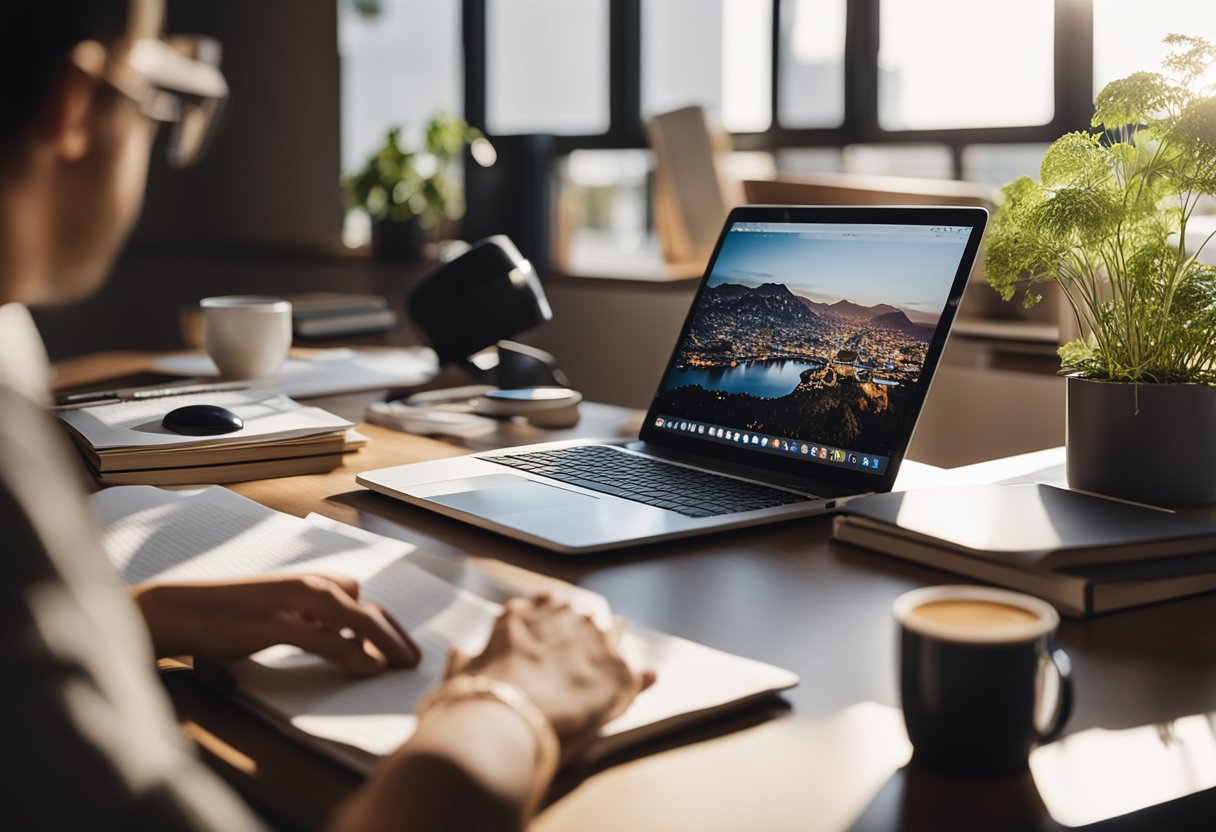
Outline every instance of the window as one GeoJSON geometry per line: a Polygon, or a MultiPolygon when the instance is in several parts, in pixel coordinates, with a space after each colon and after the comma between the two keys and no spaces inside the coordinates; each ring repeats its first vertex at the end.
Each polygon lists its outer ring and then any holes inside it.
{"type": "Polygon", "coordinates": [[[609,128],[609,0],[486,0],[486,80],[487,102],[485,125],[490,133],[502,135],[537,133],[592,135],[606,132],[609,128]]]}
{"type": "Polygon", "coordinates": [[[997,188],[1021,176],[1029,176],[1037,180],[1041,161],[1049,145],[1045,143],[1007,143],[1003,144],[976,144],[966,147],[962,154],[962,179],[981,183],[997,188]]]}
{"type": "Polygon", "coordinates": [[[563,258],[571,271],[596,273],[608,267],[614,273],[628,273],[629,266],[651,241],[648,237],[648,180],[653,163],[650,152],[642,149],[610,150],[582,149],[570,153],[561,169],[565,220],[569,223],[568,249],[563,258]]]}
{"type": "Polygon", "coordinates": [[[936,179],[950,179],[953,172],[953,162],[950,149],[946,145],[930,143],[886,143],[882,144],[859,144],[846,146],[843,150],[843,168],[846,172],[869,175],[896,176],[936,179]]]}
{"type": "MultiPolygon", "coordinates": [[[[1154,0],[1150,10],[1133,0],[1093,0],[1093,39],[1094,43],[1093,70],[1093,92],[1095,96],[1110,81],[1140,70],[1158,70],[1166,52],[1162,39],[1172,33],[1202,36],[1216,43],[1216,3],[1199,0],[1154,0]]],[[[1216,77],[1207,77],[1206,82],[1216,82],[1216,77]]]]}
{"type": "Polygon", "coordinates": [[[338,0],[343,68],[343,167],[348,170],[369,151],[389,124],[419,122],[440,106],[458,112],[493,135],[554,133],[558,152],[646,148],[645,118],[657,113],[697,103],[733,135],[740,150],[777,152],[782,167],[880,170],[900,174],[968,176],[985,183],[1028,168],[1036,148],[1067,131],[1088,127],[1093,94],[1112,78],[1160,65],[1162,35],[1175,31],[1216,39],[1216,1],[1156,0],[1149,14],[1138,0],[595,0],[338,0]]]}
{"type": "Polygon", "coordinates": [[[884,0],[879,4],[880,44],[878,59],[879,122],[885,130],[901,130],[1046,125],[1054,115],[1053,62],[1054,3],[1050,0],[935,0],[931,2],[884,0]]]}
{"type": "MultiPolygon", "coordinates": [[[[558,150],[646,148],[645,118],[656,113],[698,103],[734,135],[738,149],[765,151],[906,143],[937,144],[933,160],[905,154],[920,172],[943,170],[940,153],[948,153],[947,174],[961,176],[963,150],[973,144],[1044,142],[1088,123],[1093,79],[1091,7],[1127,0],[776,0],[465,0],[466,116],[492,134],[533,130],[556,133],[558,150]]],[[[877,166],[865,157],[863,167],[903,170],[897,154],[877,166]]],[[[1181,7],[1194,0],[1162,0],[1181,7]]]]}
{"type": "Polygon", "coordinates": [[[1163,35],[1174,31],[1216,40],[1216,0],[1155,0],[1149,12],[1141,0],[503,0],[338,0],[343,73],[343,169],[360,163],[391,124],[417,125],[439,107],[458,112],[491,135],[552,133],[580,224],[626,250],[650,227],[649,174],[639,174],[648,144],[644,121],[654,114],[696,104],[733,135],[738,154],[730,159],[751,179],[774,167],[788,173],[836,171],[918,177],[955,177],[997,186],[1023,174],[1036,175],[1043,150],[1056,136],[1089,126],[1093,94],[1112,78],[1160,67],[1163,35]]]}
{"type": "Polygon", "coordinates": [[[641,11],[641,43],[642,115],[648,116],[693,104],[704,106],[712,119],[734,133],[762,132],[771,125],[771,85],[772,5],[746,0],[643,0],[641,11]]]}
{"type": "Polygon", "coordinates": [[[792,148],[781,149],[776,152],[776,165],[779,172],[792,175],[840,172],[843,168],[842,150],[828,147],[792,148]]]}
{"type": "Polygon", "coordinates": [[[839,127],[844,121],[844,67],[846,24],[846,0],[781,0],[779,43],[779,118],[783,125],[795,128],[839,127]]]}
{"type": "Polygon", "coordinates": [[[459,114],[462,110],[461,0],[381,0],[375,5],[339,2],[339,52],[341,57],[342,171],[354,171],[379,146],[390,125],[421,126],[438,108],[459,114]]]}

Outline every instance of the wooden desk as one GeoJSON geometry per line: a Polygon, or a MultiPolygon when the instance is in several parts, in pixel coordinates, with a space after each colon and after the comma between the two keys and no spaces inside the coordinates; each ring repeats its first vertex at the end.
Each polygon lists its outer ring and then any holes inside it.
{"type": "MultiPolygon", "coordinates": [[[[535,822],[538,830],[934,829],[1060,829],[1046,814],[1029,777],[978,783],[937,777],[896,764],[860,797],[824,787],[846,752],[816,727],[823,718],[861,702],[898,705],[891,601],[908,588],[957,580],[944,573],[829,542],[829,519],[817,518],[580,558],[554,555],[368,492],[354,485],[355,471],[458,454],[477,448],[577,435],[621,438],[637,432],[637,412],[603,405],[586,405],[584,422],[572,431],[547,432],[508,424],[495,436],[467,445],[417,438],[367,426],[372,445],[329,474],[239,484],[234,490],[274,508],[299,515],[313,511],[453,557],[487,556],[577,584],[606,596],[618,612],[642,624],[791,669],[801,675],[803,684],[780,699],[715,724],[676,736],[602,771],[576,773],[557,785],[553,802],[535,822]]],[[[1073,659],[1078,695],[1069,731],[1140,726],[1216,709],[1216,594],[1061,626],[1060,640],[1073,659]]],[[[292,745],[184,672],[165,678],[185,724],[217,768],[283,829],[321,826],[330,807],[358,781],[353,775],[292,745]]],[[[1216,790],[1101,825],[1103,829],[1209,828],[1216,815],[1216,790]]],[[[134,370],[139,356],[112,356],[68,364],[60,378],[76,381],[107,366],[134,370]]],[[[345,396],[316,402],[356,419],[367,396],[345,396]]]]}

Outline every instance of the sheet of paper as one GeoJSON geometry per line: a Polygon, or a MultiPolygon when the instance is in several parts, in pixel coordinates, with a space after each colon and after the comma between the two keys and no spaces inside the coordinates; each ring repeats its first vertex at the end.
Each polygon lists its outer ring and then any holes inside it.
{"type": "Polygon", "coordinates": [[[277,572],[316,572],[346,574],[362,581],[412,550],[411,545],[376,536],[371,540],[316,526],[296,517],[274,511],[224,488],[214,487],[192,492],[173,492],[146,485],[104,489],[91,498],[103,524],[103,545],[124,581],[132,584],[153,580],[200,580],[248,576],[277,572]]]}
{"type": "MultiPolygon", "coordinates": [[[[359,351],[345,348],[319,351],[303,358],[290,358],[276,375],[258,382],[259,387],[277,390],[288,396],[303,398],[419,384],[433,377],[438,371],[437,359],[433,351],[423,346],[397,349],[359,351]]],[[[218,370],[208,356],[191,354],[164,357],[154,362],[154,369],[167,374],[204,378],[218,376],[218,370]]]]}
{"type": "Polygon", "coordinates": [[[903,462],[893,489],[899,491],[968,485],[1038,483],[1067,487],[1064,478],[1064,447],[1059,447],[950,469],[942,469],[907,460],[903,462]]]}
{"type": "Polygon", "coordinates": [[[138,447],[189,447],[291,438],[349,429],[355,424],[319,408],[305,406],[277,392],[257,389],[192,394],[110,404],[59,411],[55,413],[98,450],[138,447]],[[216,436],[186,436],[169,431],[160,424],[167,413],[181,407],[200,404],[213,405],[229,409],[242,418],[245,427],[237,431],[216,436]]]}
{"type": "Polygon", "coordinates": [[[361,596],[389,608],[420,646],[424,659],[416,670],[390,672],[369,680],[354,680],[326,663],[289,646],[272,647],[229,667],[239,689],[305,732],[383,755],[399,745],[412,733],[413,719],[408,715],[421,695],[442,677],[448,646],[454,643],[471,652],[481,651],[500,606],[447,583],[405,559],[415,547],[327,520],[308,521],[271,510],[218,486],[194,492],[174,492],[143,486],[102,490],[91,498],[103,524],[103,545],[125,581],[214,579],[270,573],[317,572],[348,575],[361,581],[361,596]]]}
{"type": "Polygon", "coordinates": [[[405,627],[422,651],[422,661],[416,669],[390,671],[370,679],[353,680],[328,664],[289,646],[275,646],[228,668],[240,690],[288,720],[294,727],[315,736],[350,745],[379,756],[389,754],[411,735],[415,724],[411,712],[424,693],[442,678],[448,647],[454,644],[473,654],[482,650],[500,607],[442,581],[404,560],[397,560],[362,582],[361,596],[382,605],[405,627]]]}

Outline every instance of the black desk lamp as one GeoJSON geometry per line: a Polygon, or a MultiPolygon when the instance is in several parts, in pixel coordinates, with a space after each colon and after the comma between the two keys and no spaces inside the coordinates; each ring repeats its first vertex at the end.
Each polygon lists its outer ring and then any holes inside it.
{"type": "Polygon", "coordinates": [[[407,315],[439,357],[440,364],[458,364],[479,382],[504,389],[570,386],[550,353],[508,339],[551,319],[553,314],[535,271],[508,237],[498,234],[475,243],[468,250],[426,275],[406,300],[407,315]]]}

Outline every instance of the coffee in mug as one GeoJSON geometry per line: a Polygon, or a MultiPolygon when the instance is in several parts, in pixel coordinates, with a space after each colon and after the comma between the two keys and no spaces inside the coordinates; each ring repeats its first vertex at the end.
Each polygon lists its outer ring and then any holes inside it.
{"type": "Polygon", "coordinates": [[[914,625],[933,625],[937,624],[997,632],[1019,625],[1029,625],[1039,620],[1035,614],[1021,607],[990,601],[956,600],[941,600],[930,602],[910,610],[906,618],[914,625]]]}
{"type": "Polygon", "coordinates": [[[1033,745],[1053,739],[1062,729],[1071,708],[1071,681],[1069,657],[1050,643],[1060,619],[1054,609],[1042,600],[1018,593],[975,586],[944,586],[919,589],[905,594],[895,601],[894,613],[900,628],[900,686],[905,722],[916,762],[937,771],[978,776],[1012,774],[1025,770],[1033,745]],[[1039,719],[1049,686],[1055,688],[1051,718],[1039,719]]]}
{"type": "Polygon", "coordinates": [[[203,311],[204,347],[224,378],[240,380],[266,378],[275,374],[287,358],[292,342],[292,308],[290,302],[276,298],[253,296],[223,296],[203,299],[200,304],[203,311]]]}

